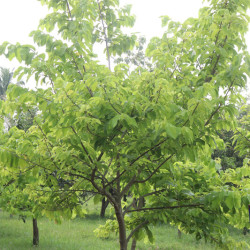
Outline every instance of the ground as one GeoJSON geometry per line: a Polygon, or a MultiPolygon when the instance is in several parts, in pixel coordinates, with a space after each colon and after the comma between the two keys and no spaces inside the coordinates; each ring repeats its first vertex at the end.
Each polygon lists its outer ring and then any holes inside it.
{"type": "MultiPolygon", "coordinates": [[[[99,219],[99,206],[89,205],[89,215],[82,219],[78,218],[71,221],[63,221],[63,223],[59,225],[54,222],[44,218],[38,220],[40,239],[40,246],[35,249],[40,250],[103,250],[108,250],[119,249],[118,237],[114,234],[109,239],[101,239],[96,237],[93,231],[101,224],[105,224],[105,219],[99,219]]],[[[32,249],[32,219],[27,219],[25,223],[16,216],[11,217],[7,212],[0,212],[0,250],[23,250],[32,249]]],[[[153,245],[147,242],[138,242],[138,249],[145,250],[184,250],[182,249],[189,250],[195,249],[206,250],[215,249],[215,247],[203,241],[196,242],[194,235],[187,235],[183,234],[181,239],[178,238],[177,229],[168,225],[161,224],[156,226],[152,229],[155,234],[155,244],[153,245]]],[[[250,245],[250,232],[245,237],[242,233],[242,230],[230,230],[234,238],[238,240],[246,240],[250,245]]]]}

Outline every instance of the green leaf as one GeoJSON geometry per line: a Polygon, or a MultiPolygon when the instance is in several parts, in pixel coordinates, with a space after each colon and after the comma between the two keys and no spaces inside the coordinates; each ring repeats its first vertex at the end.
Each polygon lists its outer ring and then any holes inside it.
{"type": "Polygon", "coordinates": [[[176,127],[170,123],[167,123],[166,128],[167,135],[174,139],[176,139],[181,133],[181,128],[177,127],[176,127]]]}
{"type": "Polygon", "coordinates": [[[154,239],[153,234],[151,231],[152,230],[148,230],[150,229],[146,226],[145,228],[146,232],[148,238],[150,243],[153,244],[154,243],[154,239]]]}
{"type": "Polygon", "coordinates": [[[182,127],[181,130],[181,132],[187,142],[188,143],[192,143],[194,138],[193,133],[191,129],[187,127],[182,127]]]}
{"type": "Polygon", "coordinates": [[[103,198],[104,197],[98,194],[96,195],[95,195],[93,200],[95,205],[96,205],[100,202],[101,202],[103,198]]]}
{"type": "Polygon", "coordinates": [[[122,114],[121,117],[121,119],[123,119],[127,122],[128,126],[133,128],[137,128],[137,124],[134,118],[133,118],[126,114],[122,114]]]}
{"type": "Polygon", "coordinates": [[[120,115],[116,115],[116,116],[112,118],[109,122],[111,129],[115,128],[118,122],[121,118],[121,116],[120,115]]]}
{"type": "Polygon", "coordinates": [[[161,16],[162,26],[163,27],[165,27],[171,19],[169,16],[161,16]]]}

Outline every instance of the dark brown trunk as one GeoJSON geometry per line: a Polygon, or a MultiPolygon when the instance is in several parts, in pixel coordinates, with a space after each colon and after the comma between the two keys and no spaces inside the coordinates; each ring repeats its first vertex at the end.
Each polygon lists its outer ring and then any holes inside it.
{"type": "Polygon", "coordinates": [[[105,217],[105,213],[107,206],[108,208],[109,201],[104,198],[102,200],[102,204],[101,208],[100,217],[103,218],[105,217]]]}
{"type": "Polygon", "coordinates": [[[120,246],[120,250],[127,250],[127,245],[126,234],[126,230],[124,218],[122,212],[121,206],[114,206],[117,220],[118,221],[119,229],[119,238],[120,246]]]}
{"type": "Polygon", "coordinates": [[[180,239],[182,235],[181,231],[178,229],[178,238],[180,239]]]}
{"type": "Polygon", "coordinates": [[[135,250],[136,248],[136,243],[137,243],[135,239],[132,240],[131,250],[135,250]]]}
{"type": "Polygon", "coordinates": [[[37,224],[37,219],[33,218],[33,244],[34,246],[38,246],[39,244],[39,230],[37,224]]]}
{"type": "Polygon", "coordinates": [[[249,231],[247,227],[244,227],[243,230],[243,234],[246,235],[247,235],[247,234],[250,230],[249,231]]]}
{"type": "MultiPolygon", "coordinates": [[[[133,207],[136,208],[141,208],[145,206],[145,200],[144,198],[140,198],[138,204],[137,203],[136,199],[134,199],[134,202],[133,207]]],[[[131,246],[131,250],[135,250],[136,249],[136,245],[137,243],[136,239],[133,238],[131,246]]]]}

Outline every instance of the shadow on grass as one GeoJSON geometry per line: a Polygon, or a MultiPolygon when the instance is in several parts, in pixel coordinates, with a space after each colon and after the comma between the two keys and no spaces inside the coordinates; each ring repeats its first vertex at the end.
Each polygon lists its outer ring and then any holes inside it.
{"type": "Polygon", "coordinates": [[[106,223],[104,222],[108,219],[112,219],[110,220],[115,219],[111,216],[106,216],[103,218],[99,217],[101,216],[97,214],[86,214],[85,218],[82,219],[86,219],[99,222],[102,221],[100,222],[106,223]]]}
{"type": "Polygon", "coordinates": [[[14,237],[17,238],[22,237],[23,233],[22,235],[23,232],[18,232],[14,231],[16,232],[12,231],[6,231],[9,230],[5,228],[4,231],[0,231],[0,238],[6,237],[4,238],[10,238],[14,237]]]}
{"type": "MultiPolygon", "coordinates": [[[[7,226],[9,222],[13,223],[13,224],[18,222],[18,219],[9,218],[11,219],[6,219],[2,220],[0,224],[3,230],[0,230],[0,239],[4,237],[7,238],[5,237],[12,238],[10,237],[17,238],[22,237],[23,235],[23,231],[21,227],[20,229],[20,226],[14,230],[11,228],[7,227],[7,226]]],[[[25,227],[25,223],[23,226],[25,227]]]]}

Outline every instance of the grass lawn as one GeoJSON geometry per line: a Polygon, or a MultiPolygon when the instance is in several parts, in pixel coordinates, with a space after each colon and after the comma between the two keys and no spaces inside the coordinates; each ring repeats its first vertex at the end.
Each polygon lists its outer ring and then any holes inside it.
{"type": "MultiPolygon", "coordinates": [[[[80,249],[87,250],[97,250],[101,249],[108,250],[119,249],[118,237],[114,234],[108,239],[98,239],[93,232],[100,224],[104,224],[105,220],[99,218],[99,207],[91,206],[90,209],[90,214],[83,219],[77,218],[71,221],[65,221],[59,225],[45,218],[39,220],[38,222],[40,238],[40,246],[35,248],[41,250],[54,250],[58,249],[67,250],[76,250],[80,249]]],[[[32,246],[32,219],[27,219],[25,224],[15,216],[12,219],[6,212],[0,212],[0,250],[21,250],[34,249],[32,246]]],[[[202,241],[196,242],[194,236],[182,234],[182,238],[180,240],[177,235],[177,229],[167,225],[159,225],[153,228],[153,232],[155,233],[155,245],[143,242],[138,242],[137,249],[146,250],[144,249],[159,250],[167,249],[172,250],[184,250],[199,249],[206,250],[215,249],[215,247],[202,241]]],[[[232,230],[232,234],[236,240],[246,240],[250,245],[250,234],[243,236],[242,231],[232,230]]]]}

